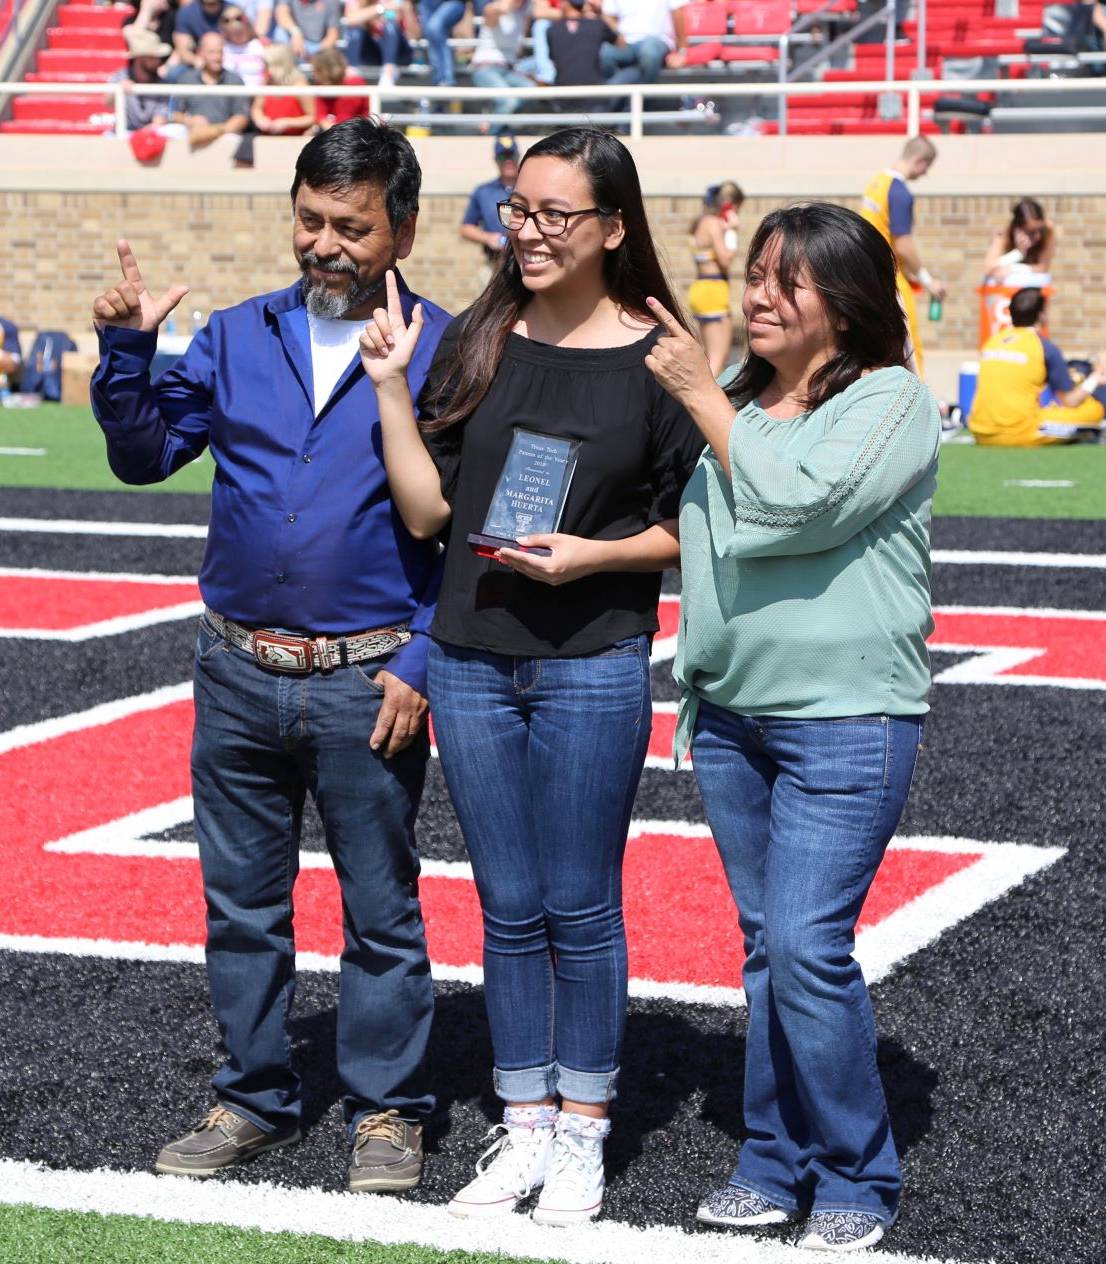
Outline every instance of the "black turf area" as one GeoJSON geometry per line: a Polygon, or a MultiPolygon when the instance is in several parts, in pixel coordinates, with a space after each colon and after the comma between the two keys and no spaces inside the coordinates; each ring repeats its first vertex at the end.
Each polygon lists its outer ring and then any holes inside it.
{"type": "MultiPolygon", "coordinates": [[[[1106,692],[988,686],[935,686],[924,751],[902,831],[1065,847],[1068,855],[908,958],[873,989],[880,1035],[880,1063],[907,1178],[902,1218],[886,1242],[894,1250],[970,1262],[1104,1264],[1106,1251],[1101,1204],[1106,1195],[1106,692]]],[[[202,968],[0,952],[0,1157],[43,1161],[55,1167],[146,1169],[155,1150],[203,1110],[217,1053],[202,968]]],[[[608,1217],[636,1224],[668,1223],[690,1228],[697,1197],[729,1173],[739,1139],[744,1015],[708,1007],[636,1001],[631,1006],[619,1102],[609,1148],[608,1217]]],[[[0,692],[2,729],[187,679],[194,631],[183,623],[77,645],[8,642],[0,692]]],[[[459,985],[441,984],[431,1061],[440,1106],[431,1130],[426,1179],[415,1199],[441,1203],[466,1179],[496,1105],[488,1087],[490,1051],[480,991],[459,985]]],[[[308,1133],[303,1144],[235,1170],[233,1179],[343,1188],[344,1162],[333,1055],[335,976],[303,974],[293,1024],[295,1058],[305,1080],[308,1133]]],[[[937,603],[1101,609],[1087,571],[937,566],[937,603]]],[[[144,567],[118,561],[121,539],[0,535],[0,565],[186,573],[198,563],[200,542],[140,541],[144,567]],[[37,552],[34,542],[60,541],[55,553],[37,552]]],[[[934,532],[936,547],[1106,552],[1106,524],[939,519],[934,532]]],[[[18,508],[3,491],[3,515],[203,522],[205,498],[17,492],[18,508]]],[[[702,820],[691,774],[647,769],[635,810],[636,817],[702,820]]],[[[464,851],[438,768],[432,766],[418,831],[427,857],[459,860],[464,851]]],[[[663,665],[653,673],[657,698],[674,696],[663,665]]],[[[306,846],[322,846],[316,820],[310,818],[306,846]]],[[[959,656],[935,655],[938,672],[959,656]]],[[[167,836],[188,839],[188,825],[167,836]]]]}

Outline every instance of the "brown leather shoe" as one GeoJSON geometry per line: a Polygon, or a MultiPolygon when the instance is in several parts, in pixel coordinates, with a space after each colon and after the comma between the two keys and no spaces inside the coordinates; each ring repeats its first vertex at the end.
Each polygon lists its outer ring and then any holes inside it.
{"type": "Polygon", "coordinates": [[[399,1118],[396,1109],[364,1116],[356,1126],[349,1169],[349,1189],[353,1192],[385,1192],[411,1189],[420,1183],[423,1163],[423,1130],[421,1125],[410,1124],[399,1118]]]}
{"type": "Polygon", "coordinates": [[[162,1148],[155,1160],[155,1170],[162,1173],[198,1177],[207,1177],[265,1151],[298,1142],[301,1138],[300,1130],[276,1134],[265,1131],[221,1104],[214,1106],[192,1131],[162,1148]]]}

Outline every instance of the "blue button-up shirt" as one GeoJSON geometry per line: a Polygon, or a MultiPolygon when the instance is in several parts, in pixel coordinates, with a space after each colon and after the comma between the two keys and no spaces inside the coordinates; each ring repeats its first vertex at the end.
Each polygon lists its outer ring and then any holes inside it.
{"type": "MultiPolygon", "coordinates": [[[[210,447],[216,465],[207,548],[198,582],[206,605],[240,624],[318,634],[342,634],[410,622],[416,635],[390,660],[388,669],[425,694],[426,637],[440,580],[439,549],[435,542],[415,540],[406,530],[392,500],[383,463],[377,397],[355,354],[320,413],[315,416],[309,328],[299,282],[291,287],[213,314],[182,358],[153,385],[149,373],[157,334],[106,326],[100,332],[101,361],[92,381],[92,409],[107,438],[109,465],[122,481],[133,484],[158,483],[210,447]]],[[[401,281],[401,299],[407,319],[415,302],[422,302],[425,325],[407,375],[413,397],[418,396],[449,314],[411,293],[401,281]]]]}

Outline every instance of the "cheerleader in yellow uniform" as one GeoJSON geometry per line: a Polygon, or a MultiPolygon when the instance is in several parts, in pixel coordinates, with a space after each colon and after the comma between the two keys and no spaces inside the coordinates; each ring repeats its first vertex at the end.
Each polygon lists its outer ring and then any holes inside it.
{"type": "Polygon", "coordinates": [[[699,324],[702,340],[712,371],[717,377],[726,366],[733,342],[733,322],[730,305],[729,269],[737,255],[738,243],[737,232],[738,214],[745,196],[735,182],[725,182],[707,189],[702,212],[691,228],[691,247],[697,275],[688,292],[688,308],[699,324]]]}

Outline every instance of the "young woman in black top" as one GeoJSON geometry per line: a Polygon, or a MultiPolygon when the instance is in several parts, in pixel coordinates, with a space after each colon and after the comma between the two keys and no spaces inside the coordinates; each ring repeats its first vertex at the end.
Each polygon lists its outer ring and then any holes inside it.
{"type": "Polygon", "coordinates": [[[506,1213],[541,1185],[535,1220],[565,1224],[598,1215],[603,1193],[602,1148],[617,1080],[626,1006],[627,964],[621,905],[621,861],[651,725],[649,655],[662,569],[678,564],[677,511],[682,488],[703,446],[683,408],[659,388],[643,362],[660,332],[645,301],[651,295],[673,300],[654,251],[634,162],[620,141],[596,129],[572,127],[531,147],[500,215],[511,244],[484,295],[446,331],[420,402],[421,434],[404,375],[422,323],[418,308],[407,325],[391,279],[388,311],[379,310],[362,335],[362,360],[378,391],[386,466],[395,502],[412,534],[425,538],[449,528],[444,577],[432,633],[428,686],[441,762],[471,857],[484,917],[485,994],[495,1052],[494,1085],[507,1108],[472,1181],[448,1205],[459,1216],[506,1213]],[[576,444],[576,464],[559,527],[480,557],[467,538],[481,532],[517,428],[576,444]]]}

